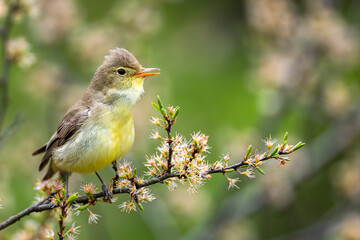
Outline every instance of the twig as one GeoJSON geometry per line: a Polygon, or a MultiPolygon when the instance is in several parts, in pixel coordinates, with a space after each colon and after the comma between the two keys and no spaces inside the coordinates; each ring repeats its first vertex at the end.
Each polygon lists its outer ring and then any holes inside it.
{"type": "MultiPolygon", "coordinates": [[[[41,212],[46,210],[50,210],[56,208],[61,207],[60,205],[48,204],[44,200],[40,202],[11,217],[0,224],[0,230],[1,230],[13,224],[24,216],[28,215],[33,212],[41,212]]],[[[171,178],[181,178],[181,174],[179,172],[171,173],[165,172],[162,176],[154,177],[142,183],[137,185],[138,189],[155,184],[164,182],[164,180],[171,178]]],[[[230,169],[236,169],[240,167],[240,166],[249,165],[242,160],[240,163],[229,166],[225,168],[215,169],[210,169],[203,175],[219,173],[223,173],[230,169]]],[[[130,187],[124,187],[126,188],[114,189],[113,194],[131,193],[130,187]]],[[[79,204],[85,204],[89,203],[89,198],[86,196],[76,198],[75,202],[79,204]]],[[[105,197],[105,192],[101,192],[93,195],[92,201],[105,197]]],[[[264,156],[264,158],[259,161],[264,161],[274,157],[264,156]]],[[[53,197],[49,195],[48,198],[53,197]]],[[[285,152],[281,154],[286,154],[285,152]]]]}
{"type": "Polygon", "coordinates": [[[58,220],[59,226],[59,231],[57,233],[59,237],[59,240],[63,240],[64,238],[64,234],[63,232],[66,226],[64,224],[64,219],[66,218],[67,214],[67,206],[66,201],[63,201],[60,207],[61,209],[61,213],[58,220]]]}
{"type": "MultiPolygon", "coordinates": [[[[213,169],[208,170],[205,174],[221,173],[225,173],[229,170],[234,169],[232,170],[237,170],[239,168],[243,166],[249,166],[248,162],[247,164],[245,159],[239,163],[223,168],[213,169]]],[[[268,154],[267,154],[263,156],[262,156],[260,160],[262,162],[276,157],[272,157],[268,154]]],[[[278,152],[279,155],[283,155],[288,154],[290,153],[284,152],[278,152]]]]}
{"type": "Polygon", "coordinates": [[[1,44],[2,74],[0,77],[0,92],[1,96],[0,105],[0,133],[1,133],[6,113],[8,106],[9,99],[8,90],[8,82],[10,69],[11,65],[10,61],[7,56],[7,47],[9,36],[13,23],[14,13],[18,10],[19,6],[19,0],[10,3],[8,11],[4,23],[3,27],[1,29],[1,37],[2,39],[1,44]]]}
{"type": "Polygon", "coordinates": [[[57,206],[51,203],[46,203],[57,193],[55,192],[54,192],[50,194],[41,201],[26,209],[13,216],[12,216],[0,224],[0,230],[1,230],[13,224],[17,221],[18,221],[23,217],[33,212],[43,212],[41,211],[52,209],[56,207],[57,206]]]}
{"type": "Polygon", "coordinates": [[[111,180],[113,180],[113,184],[112,186],[114,190],[116,187],[116,185],[120,178],[118,171],[117,165],[117,161],[115,160],[116,161],[112,162],[112,167],[115,173],[115,177],[111,180]]]}
{"type": "Polygon", "coordinates": [[[167,172],[170,173],[171,173],[172,163],[173,148],[172,146],[173,142],[171,134],[171,129],[174,122],[172,118],[169,116],[164,116],[165,119],[167,123],[166,126],[165,130],[167,131],[168,139],[167,138],[168,148],[168,158],[167,165],[168,167],[167,172]]]}

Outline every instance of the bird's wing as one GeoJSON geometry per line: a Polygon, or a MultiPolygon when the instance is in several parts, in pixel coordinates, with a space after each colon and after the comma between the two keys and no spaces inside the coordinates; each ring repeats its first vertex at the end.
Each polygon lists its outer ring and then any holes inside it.
{"type": "Polygon", "coordinates": [[[89,116],[90,114],[90,107],[81,106],[69,111],[64,117],[61,123],[49,141],[44,145],[33,153],[33,155],[40,154],[38,153],[46,152],[43,158],[39,167],[40,172],[48,162],[54,150],[59,147],[66,143],[69,139],[75,135],[89,116]]]}

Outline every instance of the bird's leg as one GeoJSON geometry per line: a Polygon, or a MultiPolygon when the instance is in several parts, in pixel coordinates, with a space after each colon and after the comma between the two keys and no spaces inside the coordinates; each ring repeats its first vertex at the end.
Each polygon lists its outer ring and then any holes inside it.
{"type": "Polygon", "coordinates": [[[69,193],[68,186],[69,185],[68,181],[69,177],[69,173],[68,172],[64,173],[66,174],[65,177],[66,181],[65,179],[65,187],[66,197],[66,201],[67,201],[69,197],[69,193]]]}
{"type": "Polygon", "coordinates": [[[95,173],[101,182],[102,184],[102,191],[105,193],[104,200],[106,199],[110,200],[113,196],[113,195],[110,191],[108,187],[100,176],[96,171],[95,173]]]}
{"type": "Polygon", "coordinates": [[[68,188],[69,182],[69,177],[70,173],[65,171],[60,171],[60,178],[63,185],[65,189],[65,195],[66,201],[69,197],[69,192],[68,188]]]}

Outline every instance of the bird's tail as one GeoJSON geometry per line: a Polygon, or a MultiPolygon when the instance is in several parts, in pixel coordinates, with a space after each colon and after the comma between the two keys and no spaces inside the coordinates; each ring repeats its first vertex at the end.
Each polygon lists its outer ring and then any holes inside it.
{"type": "Polygon", "coordinates": [[[49,164],[49,167],[48,167],[46,172],[42,179],[42,181],[44,181],[50,179],[56,172],[57,171],[53,169],[52,164],[49,164]]]}
{"type": "Polygon", "coordinates": [[[47,144],[45,144],[38,149],[31,154],[34,156],[38,154],[42,153],[46,151],[47,144]]]}

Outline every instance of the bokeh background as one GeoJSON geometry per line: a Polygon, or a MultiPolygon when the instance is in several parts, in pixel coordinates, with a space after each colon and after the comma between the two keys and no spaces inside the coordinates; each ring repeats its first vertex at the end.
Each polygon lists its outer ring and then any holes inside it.
{"type": "MultiPolygon", "coordinates": [[[[157,114],[150,105],[160,95],[164,103],[182,107],[175,130],[187,136],[199,130],[210,136],[209,143],[211,147],[209,161],[216,161],[229,151],[233,162],[240,160],[249,144],[259,149],[265,148],[262,140],[271,134],[273,138],[281,138],[288,130],[290,144],[303,140],[307,145],[289,158],[293,160],[281,168],[275,160],[264,164],[265,176],[258,175],[254,181],[241,176],[240,190],[227,190],[227,180],[221,175],[215,176],[195,195],[190,195],[183,186],[172,193],[162,184],[150,187],[158,200],[144,205],[145,212],[121,213],[116,204],[97,204],[92,211],[102,216],[97,225],[88,225],[86,212],[71,220],[82,226],[80,239],[151,239],[155,240],[182,239],[210,240],[305,239],[360,240],[360,154],[359,145],[360,123],[360,63],[359,52],[360,2],[355,0],[319,0],[315,1],[259,0],[194,1],[184,0],[106,0],[98,1],[46,0],[25,1],[29,6],[27,15],[18,17],[10,35],[15,49],[28,49],[20,64],[12,68],[9,84],[10,101],[5,126],[20,116],[17,126],[0,147],[0,196],[1,200],[0,221],[32,204],[36,193],[34,186],[37,179],[43,175],[37,171],[40,158],[30,156],[33,151],[49,139],[67,109],[79,98],[91,79],[93,73],[111,48],[124,47],[133,52],[144,67],[161,67],[161,75],[145,80],[145,93],[135,110],[136,136],[135,145],[125,158],[142,171],[146,155],[153,153],[157,142],[148,138],[153,127],[148,120],[157,114]]],[[[38,239],[36,235],[47,214],[41,213],[27,217],[0,233],[0,239],[38,239]]],[[[95,176],[72,174],[70,189],[77,192],[82,182],[92,181],[99,185],[95,176]]],[[[0,0],[0,17],[3,24],[7,1],[0,0]]],[[[103,177],[109,180],[113,173],[110,167],[101,171],[103,177]]],[[[128,196],[119,196],[119,202],[127,200],[128,196]]],[[[58,228],[54,219],[54,232],[58,228]]]]}

